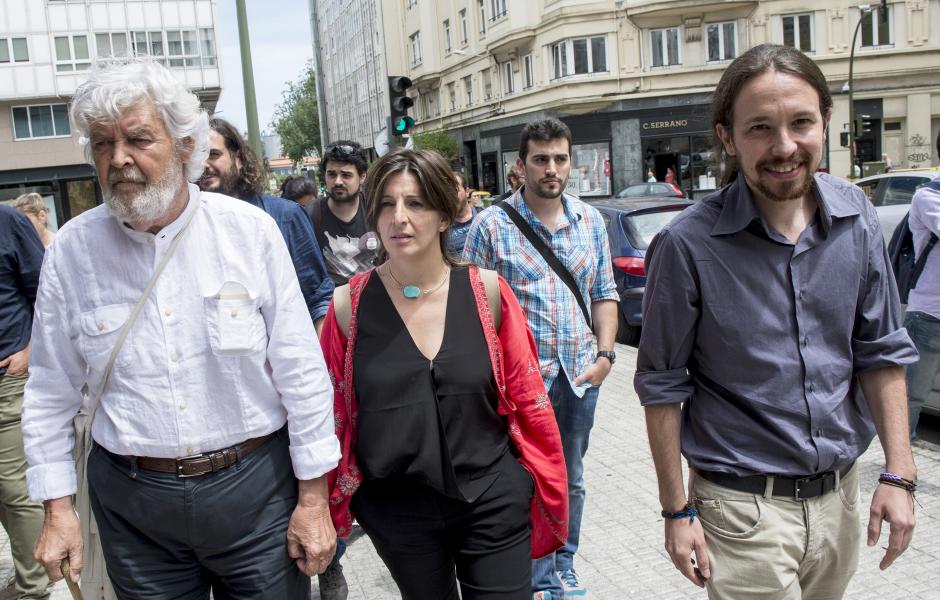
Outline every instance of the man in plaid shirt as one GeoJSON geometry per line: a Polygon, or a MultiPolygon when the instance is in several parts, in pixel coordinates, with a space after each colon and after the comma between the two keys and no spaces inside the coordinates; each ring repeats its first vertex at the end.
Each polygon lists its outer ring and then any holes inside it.
{"type": "Polygon", "coordinates": [[[553,118],[529,123],[523,128],[517,165],[524,175],[526,183],[507,201],[554,252],[573,277],[585,304],[590,307],[593,333],[573,293],[500,207],[491,207],[480,214],[469,232],[463,256],[467,261],[498,272],[511,286],[520,302],[537,343],[541,371],[558,423],[564,448],[569,484],[570,524],[567,545],[554,554],[533,562],[533,591],[535,600],[559,600],[586,595],[586,590],[578,582],[572,561],[578,546],[581,518],[584,504],[583,461],[593,423],[599,387],[609,373],[615,359],[613,348],[617,325],[617,298],[605,225],[598,211],[577,199],[563,194],[571,167],[571,134],[567,126],[553,118]],[[592,338],[596,332],[596,353],[592,338]]]}

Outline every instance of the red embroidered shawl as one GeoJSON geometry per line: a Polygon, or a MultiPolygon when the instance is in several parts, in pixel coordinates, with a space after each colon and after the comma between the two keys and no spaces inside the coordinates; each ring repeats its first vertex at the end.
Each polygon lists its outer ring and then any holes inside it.
{"type": "MultiPolygon", "coordinates": [[[[561,547],[568,537],[568,496],[566,472],[559,431],[539,370],[535,344],[524,314],[508,284],[500,276],[499,287],[502,310],[500,331],[496,331],[489,307],[485,289],[477,267],[470,265],[470,280],[488,349],[499,396],[498,412],[506,417],[509,438],[518,451],[519,461],[530,474],[535,484],[530,515],[533,559],[544,556],[561,547]]],[[[342,454],[339,464],[328,476],[331,515],[338,537],[349,537],[353,518],[349,505],[353,495],[362,481],[362,475],[357,466],[356,457],[358,405],[354,392],[353,358],[358,326],[358,305],[361,294],[371,275],[371,270],[354,276],[350,281],[351,311],[349,338],[339,329],[331,302],[321,334],[320,342],[334,388],[334,414],[336,434],[340,441],[342,454]]]]}

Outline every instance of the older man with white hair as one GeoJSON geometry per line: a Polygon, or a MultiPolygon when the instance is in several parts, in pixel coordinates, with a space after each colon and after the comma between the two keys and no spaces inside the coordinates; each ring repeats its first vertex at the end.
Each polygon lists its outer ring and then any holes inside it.
{"type": "Polygon", "coordinates": [[[91,407],[93,447],[87,462],[88,488],[110,578],[118,598],[209,598],[270,599],[309,598],[310,576],[327,568],[335,548],[335,534],[329,517],[325,474],[338,462],[339,446],[334,434],[331,386],[285,242],[273,220],[258,208],[195,187],[208,151],[208,121],[197,100],[166,68],[151,62],[132,62],[94,70],[72,99],[71,116],[101,183],[106,203],[66,223],[45,258],[35,310],[30,377],[25,394],[23,421],[29,495],[45,502],[46,518],[35,554],[53,578],[59,578],[60,561],[69,559],[75,578],[82,568],[82,540],[71,497],[77,490],[71,422],[82,403],[82,386],[99,402],[91,407]]]}

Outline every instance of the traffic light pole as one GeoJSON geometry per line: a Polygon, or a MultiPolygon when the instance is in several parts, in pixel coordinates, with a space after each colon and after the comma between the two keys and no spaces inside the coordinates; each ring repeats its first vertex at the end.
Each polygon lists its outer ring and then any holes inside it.
{"type": "MultiPolygon", "coordinates": [[[[871,14],[870,10],[867,12],[863,12],[856,26],[853,36],[850,54],[848,83],[849,121],[849,140],[850,162],[850,170],[849,179],[855,179],[856,154],[855,147],[855,121],[854,92],[854,59],[857,37],[865,17],[871,14]]],[[[859,175],[861,175],[861,169],[859,169],[859,175]]]]}

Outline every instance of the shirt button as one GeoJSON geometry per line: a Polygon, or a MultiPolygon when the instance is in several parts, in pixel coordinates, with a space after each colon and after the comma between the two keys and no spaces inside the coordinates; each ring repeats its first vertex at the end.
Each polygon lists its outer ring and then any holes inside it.
{"type": "Polygon", "coordinates": [[[176,361],[177,363],[179,359],[179,355],[176,352],[172,352],[170,356],[170,360],[175,363],[176,361]]]}
{"type": "Polygon", "coordinates": [[[815,388],[813,382],[809,383],[808,388],[809,392],[814,392],[815,388]]]}
{"type": "Polygon", "coordinates": [[[819,428],[818,427],[815,431],[816,438],[817,437],[821,437],[822,435],[822,430],[819,428]]]}
{"type": "Polygon", "coordinates": [[[179,404],[179,406],[180,410],[184,410],[187,408],[187,404],[185,401],[181,401],[179,404]]]}
{"type": "Polygon", "coordinates": [[[808,336],[807,336],[803,338],[803,346],[806,347],[808,346],[808,336]]]}
{"type": "Polygon", "coordinates": [[[173,311],[169,308],[164,311],[164,314],[166,317],[170,317],[173,313],[173,311]]]}
{"type": "Polygon", "coordinates": [[[186,451],[187,455],[191,455],[195,452],[194,451],[192,447],[188,447],[186,451]]]}
{"type": "Polygon", "coordinates": [[[235,309],[233,309],[230,314],[232,315],[230,316],[234,318],[238,316],[238,311],[235,309]]]}
{"type": "Polygon", "coordinates": [[[96,324],[99,332],[104,330],[105,326],[104,323],[100,322],[96,324]]]}
{"type": "Polygon", "coordinates": [[[799,293],[799,297],[801,300],[805,299],[806,295],[806,294],[805,290],[801,290],[799,293]]]}

